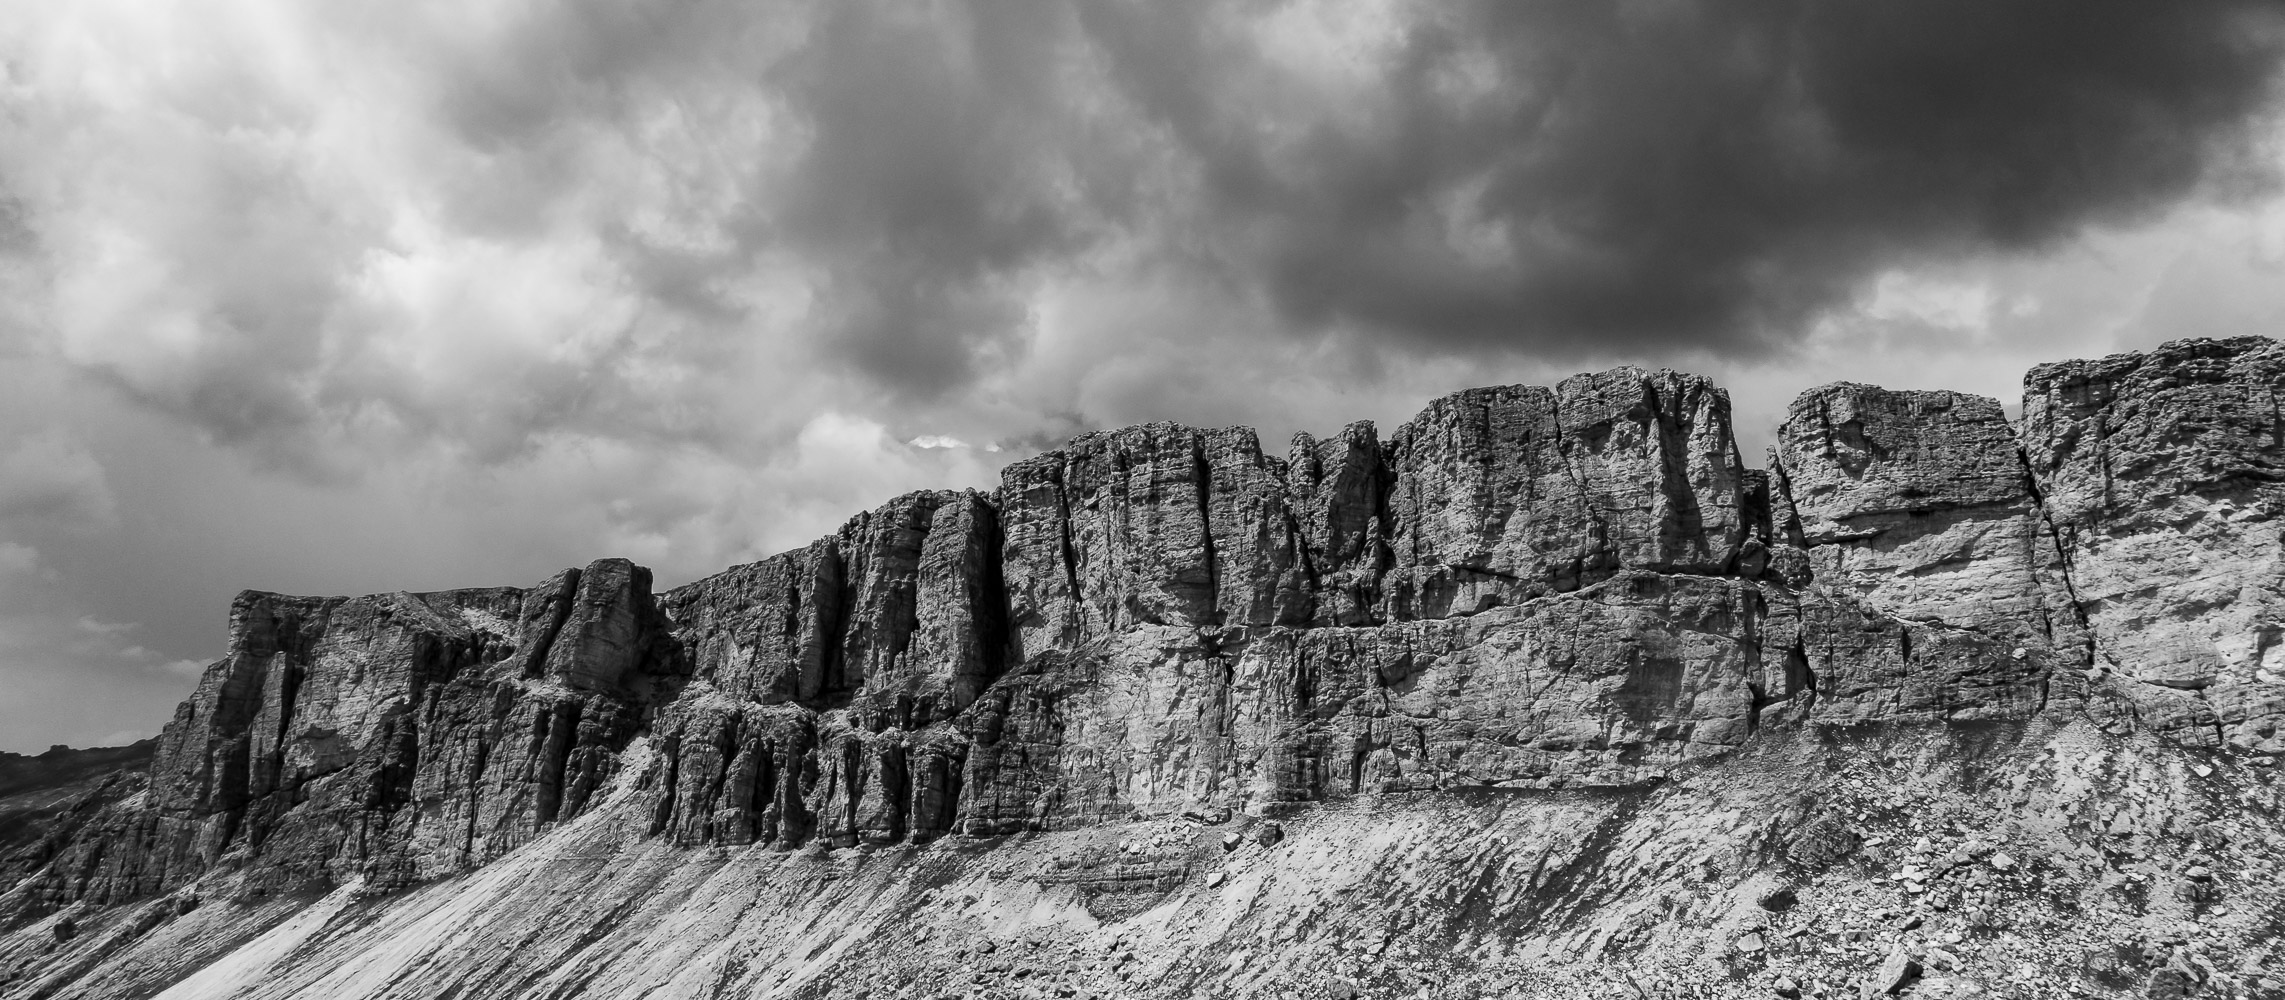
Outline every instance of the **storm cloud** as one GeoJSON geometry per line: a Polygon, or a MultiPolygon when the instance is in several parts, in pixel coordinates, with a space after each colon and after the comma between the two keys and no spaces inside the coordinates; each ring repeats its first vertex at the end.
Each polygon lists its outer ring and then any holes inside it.
{"type": "Polygon", "coordinates": [[[1932,254],[2038,248],[2089,223],[2141,216],[2216,183],[2267,180],[2245,171],[2255,121],[2273,98],[2281,37],[2276,5],[2191,4],[1758,2],[1729,4],[1473,4],[1434,8],[1392,32],[1352,92],[1298,105],[1260,97],[1258,51],[1214,51],[1201,39],[1202,11],[1116,7],[1086,19],[1125,93],[1179,142],[1201,181],[1195,228],[1215,260],[1267,291],[1297,331],[1350,322],[1436,347],[1489,346],[1579,353],[1581,343],[1696,343],[1762,351],[1797,339],[1815,312],[1849,296],[1876,268],[1932,254]]]}
{"type": "MultiPolygon", "coordinates": [[[[1674,345],[1752,355],[1784,348],[1886,266],[1971,252],[2038,250],[2082,230],[2269,184],[2257,139],[2273,114],[2285,22],[2276,3],[907,4],[850,2],[813,5],[678,4],[512,7],[244,6],[192,28],[198,48],[128,73],[58,40],[75,15],[54,13],[9,55],[24,132],[7,152],[11,204],[51,270],[42,337],[132,395],[317,473],[332,435],[449,443],[500,457],[562,430],[648,440],[718,441],[724,396],[779,381],[767,370],[830,371],[922,401],[957,393],[1016,365],[1037,342],[1040,299],[1062,282],[1144,283],[1262,311],[1225,335],[1331,339],[1371,349],[1569,358],[1674,345]]],[[[116,58],[173,41],[105,22],[116,58]]]]}

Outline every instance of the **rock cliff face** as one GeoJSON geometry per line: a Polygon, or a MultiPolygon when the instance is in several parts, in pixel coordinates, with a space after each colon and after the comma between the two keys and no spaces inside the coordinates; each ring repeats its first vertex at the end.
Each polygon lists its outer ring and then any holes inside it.
{"type": "Polygon", "coordinates": [[[637,835],[679,845],[847,846],[1065,829],[1146,816],[1276,814],[1306,803],[1425,790],[1643,788],[1768,730],[1871,723],[2009,722],[2065,711],[2195,745],[2285,751],[2285,415],[2285,348],[2249,337],[2039,368],[2029,375],[2020,425],[1991,398],[1841,384],[1810,390],[1792,405],[1764,471],[1740,459],[1725,392],[1696,376],[1630,369],[1446,396],[1386,437],[1364,422],[1269,455],[1250,431],[1154,424],[1092,434],[1007,468],[997,492],[927,492],[899,498],[806,547],[656,594],[646,569],[607,559],[531,587],[319,599],[246,592],[232,607],[232,642],[165,730],[145,794],[102,812],[0,900],[12,918],[170,893],[220,867],[386,888],[482,865],[581,815],[609,785],[640,800],[637,835]]]}
{"type": "Polygon", "coordinates": [[[1953,717],[2020,717],[2047,697],[2055,680],[2087,667],[2086,640],[2015,439],[1997,400],[1948,392],[1894,392],[1866,385],[1838,384],[1812,390],[1796,400],[1780,430],[1773,458],[1785,535],[1807,551],[1810,581],[1802,593],[1809,604],[1879,623],[1881,640],[1829,661],[1855,665],[1855,679],[1829,681],[1824,715],[1866,720],[1933,711],[1953,717]]]}
{"type": "Polygon", "coordinates": [[[2285,750],[2285,565],[2285,352],[2276,341],[2249,339],[2175,342],[2155,352],[2039,366],[2026,377],[2023,420],[2025,453],[2092,641],[2099,678],[2123,712],[2187,740],[2285,750]]]}
{"type": "Polygon", "coordinates": [[[230,855],[253,859],[283,877],[375,875],[387,880],[432,876],[486,860],[529,840],[535,830],[580,811],[679,664],[678,651],[649,595],[649,573],[621,559],[561,573],[538,587],[317,599],[246,592],[232,605],[230,646],[165,728],[140,802],[101,818],[58,852],[36,883],[49,897],[115,900],[171,891],[230,855]]]}

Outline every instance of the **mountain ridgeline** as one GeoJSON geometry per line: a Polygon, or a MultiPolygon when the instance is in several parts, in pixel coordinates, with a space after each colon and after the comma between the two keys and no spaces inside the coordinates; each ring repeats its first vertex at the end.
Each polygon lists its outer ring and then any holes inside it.
{"type": "Polygon", "coordinates": [[[1251,431],[1152,424],[1090,434],[1007,468],[996,492],[921,492],[893,500],[810,545],[660,593],[643,567],[606,559],[531,586],[330,599],[243,592],[232,605],[230,643],[163,731],[143,792],[77,817],[13,860],[0,923],[166,894],[227,866],[277,881],[404,886],[484,865],[593,808],[607,787],[640,796],[639,835],[683,845],[845,846],[1068,829],[1147,816],[1286,814],[1309,803],[1420,790],[1640,788],[1778,728],[2017,721],[2066,712],[2190,745],[2262,753],[2285,751],[2285,345],[2247,338],[2174,342],[2152,352],[2040,366],[2028,374],[2018,421],[1988,397],[1836,383],[1795,400],[1762,470],[1739,454],[1726,393],[1699,376],[1631,368],[1446,396],[1386,436],[1365,422],[1267,454],[1251,431]]]}

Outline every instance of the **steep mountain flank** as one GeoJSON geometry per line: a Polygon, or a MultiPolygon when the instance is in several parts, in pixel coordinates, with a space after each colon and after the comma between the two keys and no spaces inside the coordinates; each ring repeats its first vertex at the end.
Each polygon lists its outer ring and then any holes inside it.
{"type": "MultiPolygon", "coordinates": [[[[1697,961],[1646,909],[1671,880],[1712,865],[1735,887],[1862,862],[1867,819],[1830,801],[1918,795],[1961,823],[2009,823],[2003,781],[2038,773],[2058,816],[2090,808],[2057,788],[2048,749],[2063,739],[2165,786],[2134,795],[2186,817],[2195,809],[2166,753],[2255,761],[2285,751],[2285,346],[2248,337],[2034,369],[2018,425],[1990,398],[1839,383],[1795,401],[1763,471],[1741,460],[1724,392],[1698,376],[1630,369],[1446,396],[1385,438],[1367,422],[1267,455],[1251,431],[1154,424],[1092,434],[1006,468],[999,490],[901,496],[806,547],[655,594],[647,569],[606,559],[532,587],[319,599],[246,592],[233,604],[231,643],[165,729],[144,791],[95,811],[0,897],[0,995],[146,995],[229,953],[178,995],[443,996],[445,977],[470,996],[711,995],[841,990],[834,962],[919,983],[931,932],[978,946],[939,888],[1006,901],[1016,883],[1098,930],[1238,879],[1366,878],[1415,822],[1450,828],[1407,849],[1420,878],[1375,890],[1438,929],[1434,941],[1569,969],[1657,948],[1697,961]],[[656,975],[554,976],[635,913],[656,913],[651,931],[750,954],[698,985],[670,960],[656,975]],[[891,939],[930,926],[900,954],[846,942],[796,956],[753,941],[845,920],[848,933],[891,939]],[[519,944],[422,942],[412,929],[480,910],[517,929],[519,944]],[[1908,745],[1929,770],[1868,791],[1835,776],[1891,757],[1874,745],[1908,745]],[[478,978],[445,952],[503,948],[557,957],[478,978]],[[356,955],[388,942],[420,962],[375,972],[356,955]],[[220,890],[244,912],[224,920],[183,908],[220,890]],[[559,925],[513,917],[528,908],[602,908],[559,925]],[[265,947],[301,954],[299,979],[256,961],[265,947]],[[892,872],[889,882],[833,883],[849,865],[892,872]],[[1201,878],[1239,843],[1257,846],[1244,865],[1201,878]],[[1505,860],[1465,884],[1490,836],[1505,860]],[[1682,840],[1699,808],[1730,816],[1682,840]],[[1230,822],[1253,839],[1191,835],[1230,822]],[[54,937],[61,919],[107,931],[54,937]]],[[[1268,989],[1262,982],[1156,955],[1095,988],[1130,993],[1268,989]]],[[[1762,938],[1693,965],[1712,982],[1743,982],[1780,950],[1762,938]]],[[[1313,889],[1284,899],[1300,928],[1354,926],[1313,889]]],[[[1152,948],[1216,948],[1255,925],[1234,918],[1218,931],[1165,931],[1152,948]]],[[[2276,800],[2264,769],[2230,764],[2247,802],[2276,800]]],[[[1336,964],[1274,964],[1328,991],[1336,964]]],[[[2018,832],[2067,840],[2076,818],[2018,832]]],[[[2179,832],[2159,814],[2121,829],[2179,832]]],[[[661,938],[610,945],[654,956],[661,938]]]]}

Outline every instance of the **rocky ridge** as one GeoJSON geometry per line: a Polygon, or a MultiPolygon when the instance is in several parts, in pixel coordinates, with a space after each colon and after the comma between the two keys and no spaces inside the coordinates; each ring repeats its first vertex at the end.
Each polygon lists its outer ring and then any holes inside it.
{"type": "MultiPolygon", "coordinates": [[[[531,587],[317,599],[247,592],[232,605],[232,641],[162,736],[146,790],[50,835],[0,905],[6,925],[192,896],[219,877],[256,896],[352,882],[365,894],[419,885],[575,835],[661,845],[825,850],[1250,817],[1294,817],[1419,793],[1637,796],[1745,750],[1873,726],[2097,726],[2110,735],[2253,758],[2285,752],[2285,416],[2285,347],[2243,337],[2034,369],[2017,425],[1990,398],[1844,384],[1812,389],[1793,404],[1763,471],[1745,466],[1731,433],[1727,395],[1698,376],[1624,368],[1541,387],[1478,388],[1439,400],[1384,439],[1367,423],[1268,456],[1250,431],[1156,424],[1092,434],[1006,469],[1000,490],[902,496],[809,546],[657,594],[643,568],[607,559],[531,587]]],[[[1162,891],[1190,877],[1179,867],[1118,877],[1162,891]]]]}
{"type": "Polygon", "coordinates": [[[39,866],[38,845],[51,839],[58,829],[73,826],[78,818],[141,789],[144,771],[155,751],[155,741],[146,739],[123,747],[74,749],[60,744],[37,756],[0,752],[0,880],[11,883],[39,866]]]}

